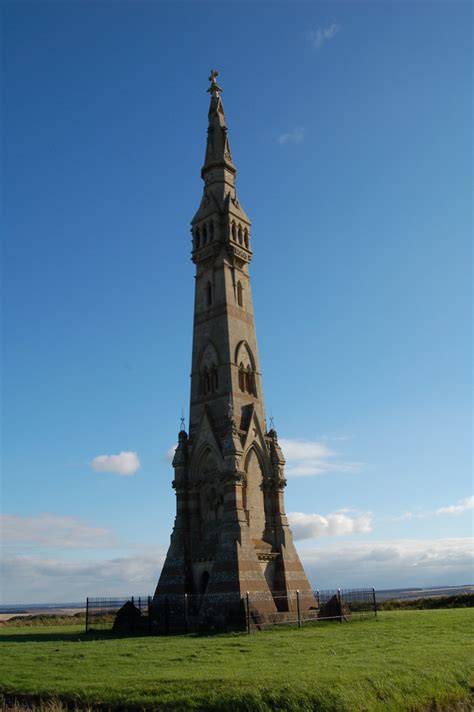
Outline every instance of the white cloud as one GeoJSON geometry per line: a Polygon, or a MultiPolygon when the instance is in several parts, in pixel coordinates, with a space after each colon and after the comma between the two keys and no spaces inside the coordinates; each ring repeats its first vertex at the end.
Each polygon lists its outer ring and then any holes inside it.
{"type": "Polygon", "coordinates": [[[130,476],[136,473],[140,466],[140,462],[136,452],[123,451],[118,454],[112,455],[100,455],[94,458],[91,463],[93,468],[96,472],[111,472],[123,476],[130,476]]]}
{"type": "Polygon", "coordinates": [[[474,508],[474,495],[461,500],[456,504],[441,507],[435,510],[426,510],[420,509],[416,511],[408,511],[395,519],[401,520],[420,519],[442,515],[459,515],[474,508]]]}
{"type": "Polygon", "coordinates": [[[456,505],[451,505],[443,507],[437,509],[435,513],[438,515],[451,514],[457,515],[465,512],[474,508],[474,496],[471,496],[459,501],[456,505]]]}
{"type": "Polygon", "coordinates": [[[115,540],[112,532],[108,529],[89,525],[72,517],[44,513],[30,516],[21,516],[10,514],[4,514],[0,518],[2,533],[2,541],[3,545],[30,547],[59,547],[67,549],[84,549],[107,548],[115,546],[115,540]]]}
{"type": "Polygon", "coordinates": [[[372,531],[372,515],[369,513],[361,513],[351,517],[347,510],[339,510],[323,516],[318,514],[307,514],[300,512],[294,512],[287,514],[295,540],[314,538],[324,536],[343,536],[358,533],[366,533],[372,531]]]}
{"type": "Polygon", "coordinates": [[[139,552],[109,559],[76,561],[28,556],[8,556],[3,559],[3,602],[10,603],[74,602],[84,600],[88,596],[124,596],[153,594],[164,559],[164,550],[159,547],[149,547],[142,545],[139,552]]]}
{"type": "Polygon", "coordinates": [[[289,143],[296,144],[301,143],[304,139],[305,130],[301,127],[296,127],[291,130],[287,132],[280,135],[277,140],[280,145],[284,145],[289,143]]]}
{"type": "MultiPolygon", "coordinates": [[[[308,549],[302,544],[298,550],[313,588],[349,588],[374,586],[378,589],[429,586],[461,585],[472,582],[473,562],[472,541],[468,538],[455,539],[362,541],[351,541],[323,547],[321,543],[308,549]]],[[[75,561],[29,556],[8,556],[3,558],[3,603],[21,603],[82,601],[88,596],[152,595],[164,560],[165,548],[140,545],[137,551],[108,559],[75,561]]]]}
{"type": "Polygon", "coordinates": [[[334,38],[341,28],[338,24],[335,22],[325,27],[319,27],[315,30],[311,30],[308,34],[309,41],[314,49],[320,49],[324,43],[334,38]]]}
{"type": "Polygon", "coordinates": [[[377,589],[428,586],[460,585],[472,582],[473,576],[474,555],[471,539],[467,538],[453,539],[364,541],[360,542],[350,542],[335,546],[306,549],[300,548],[300,555],[306,571],[313,585],[320,588],[376,586],[377,589]]]}
{"type": "Polygon", "coordinates": [[[283,452],[287,461],[287,465],[285,469],[286,475],[290,477],[296,477],[320,475],[329,472],[358,473],[360,470],[362,463],[358,462],[349,462],[331,459],[335,457],[336,453],[321,442],[295,439],[287,439],[281,438],[280,442],[283,452]]]}
{"type": "Polygon", "coordinates": [[[168,449],[165,455],[165,460],[171,464],[174,458],[176,447],[176,445],[174,445],[168,449]]]}

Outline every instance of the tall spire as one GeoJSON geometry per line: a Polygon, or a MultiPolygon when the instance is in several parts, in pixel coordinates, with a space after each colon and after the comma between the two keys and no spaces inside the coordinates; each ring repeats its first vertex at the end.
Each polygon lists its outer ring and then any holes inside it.
{"type": "Polygon", "coordinates": [[[294,605],[296,589],[307,593],[305,607],[317,606],[292,541],[283,505],[284,461],[275,430],[266,433],[263,394],[253,310],[249,266],[252,257],[250,223],[238,200],[235,189],[235,168],[232,162],[217,72],[212,70],[209,78],[211,99],[205,163],[202,172],[204,187],[201,203],[192,221],[193,261],[196,265],[190,408],[187,434],[182,423],[174,459],[177,512],[169,550],[156,591],[155,606],[167,606],[169,593],[229,594],[231,598],[221,597],[213,610],[201,608],[200,615],[228,619],[233,595],[241,615],[241,597],[248,590],[259,595],[253,606],[258,615],[278,615],[281,605],[275,592],[288,591],[288,606],[294,605]]]}
{"type": "Polygon", "coordinates": [[[228,131],[225,120],[224,108],[220,95],[223,90],[217,83],[218,72],[212,69],[209,78],[211,83],[207,91],[211,94],[211,98],[208,116],[209,124],[205,160],[201,173],[203,179],[206,180],[206,177],[212,169],[221,168],[228,169],[235,177],[236,171],[235,166],[233,165],[227,133],[228,131]]]}

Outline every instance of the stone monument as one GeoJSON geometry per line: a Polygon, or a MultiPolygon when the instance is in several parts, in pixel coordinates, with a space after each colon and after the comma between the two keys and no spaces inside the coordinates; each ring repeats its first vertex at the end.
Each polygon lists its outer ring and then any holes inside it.
{"type": "Polygon", "coordinates": [[[210,102],[205,160],[201,173],[204,184],[202,200],[192,222],[192,259],[196,266],[189,433],[182,427],[173,461],[177,509],[170,545],[154,596],[157,607],[164,597],[176,594],[211,594],[226,607],[226,593],[243,598],[250,591],[253,604],[265,616],[287,609],[297,589],[306,594],[306,609],[314,602],[308,581],[292,540],[283,502],[285,460],[274,428],[266,429],[262,383],[257,346],[249,271],[252,254],[251,224],[238,199],[235,185],[236,169],[232,159],[222,99],[216,70],[210,74],[210,102]]]}

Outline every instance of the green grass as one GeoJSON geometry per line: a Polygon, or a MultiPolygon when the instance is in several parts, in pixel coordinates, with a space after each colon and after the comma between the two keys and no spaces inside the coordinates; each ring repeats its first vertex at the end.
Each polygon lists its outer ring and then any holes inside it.
{"type": "Polygon", "coordinates": [[[189,636],[124,638],[86,636],[80,626],[33,628],[4,628],[0,630],[0,690],[8,700],[54,698],[85,707],[101,706],[106,709],[198,710],[244,712],[263,712],[270,710],[307,712],[317,710],[328,712],[431,710],[469,710],[471,697],[469,687],[473,649],[469,648],[474,611],[466,608],[451,610],[395,611],[381,613],[378,620],[355,621],[348,624],[320,623],[297,629],[273,629],[248,636],[241,634],[200,637],[189,636]]]}

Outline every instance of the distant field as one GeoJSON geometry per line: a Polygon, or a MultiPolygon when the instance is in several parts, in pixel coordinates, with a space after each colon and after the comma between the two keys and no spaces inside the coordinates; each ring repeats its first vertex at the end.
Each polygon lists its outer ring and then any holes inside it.
{"type": "Polygon", "coordinates": [[[78,708],[97,707],[105,709],[130,710],[262,712],[269,710],[296,712],[416,711],[471,710],[472,663],[474,651],[472,644],[473,608],[447,610],[392,611],[380,613],[378,623],[374,619],[347,623],[318,623],[301,628],[275,629],[250,635],[236,634],[202,637],[192,636],[126,638],[87,636],[81,626],[0,628],[0,691],[10,703],[15,697],[23,701],[54,698],[77,704],[78,708]]]}

